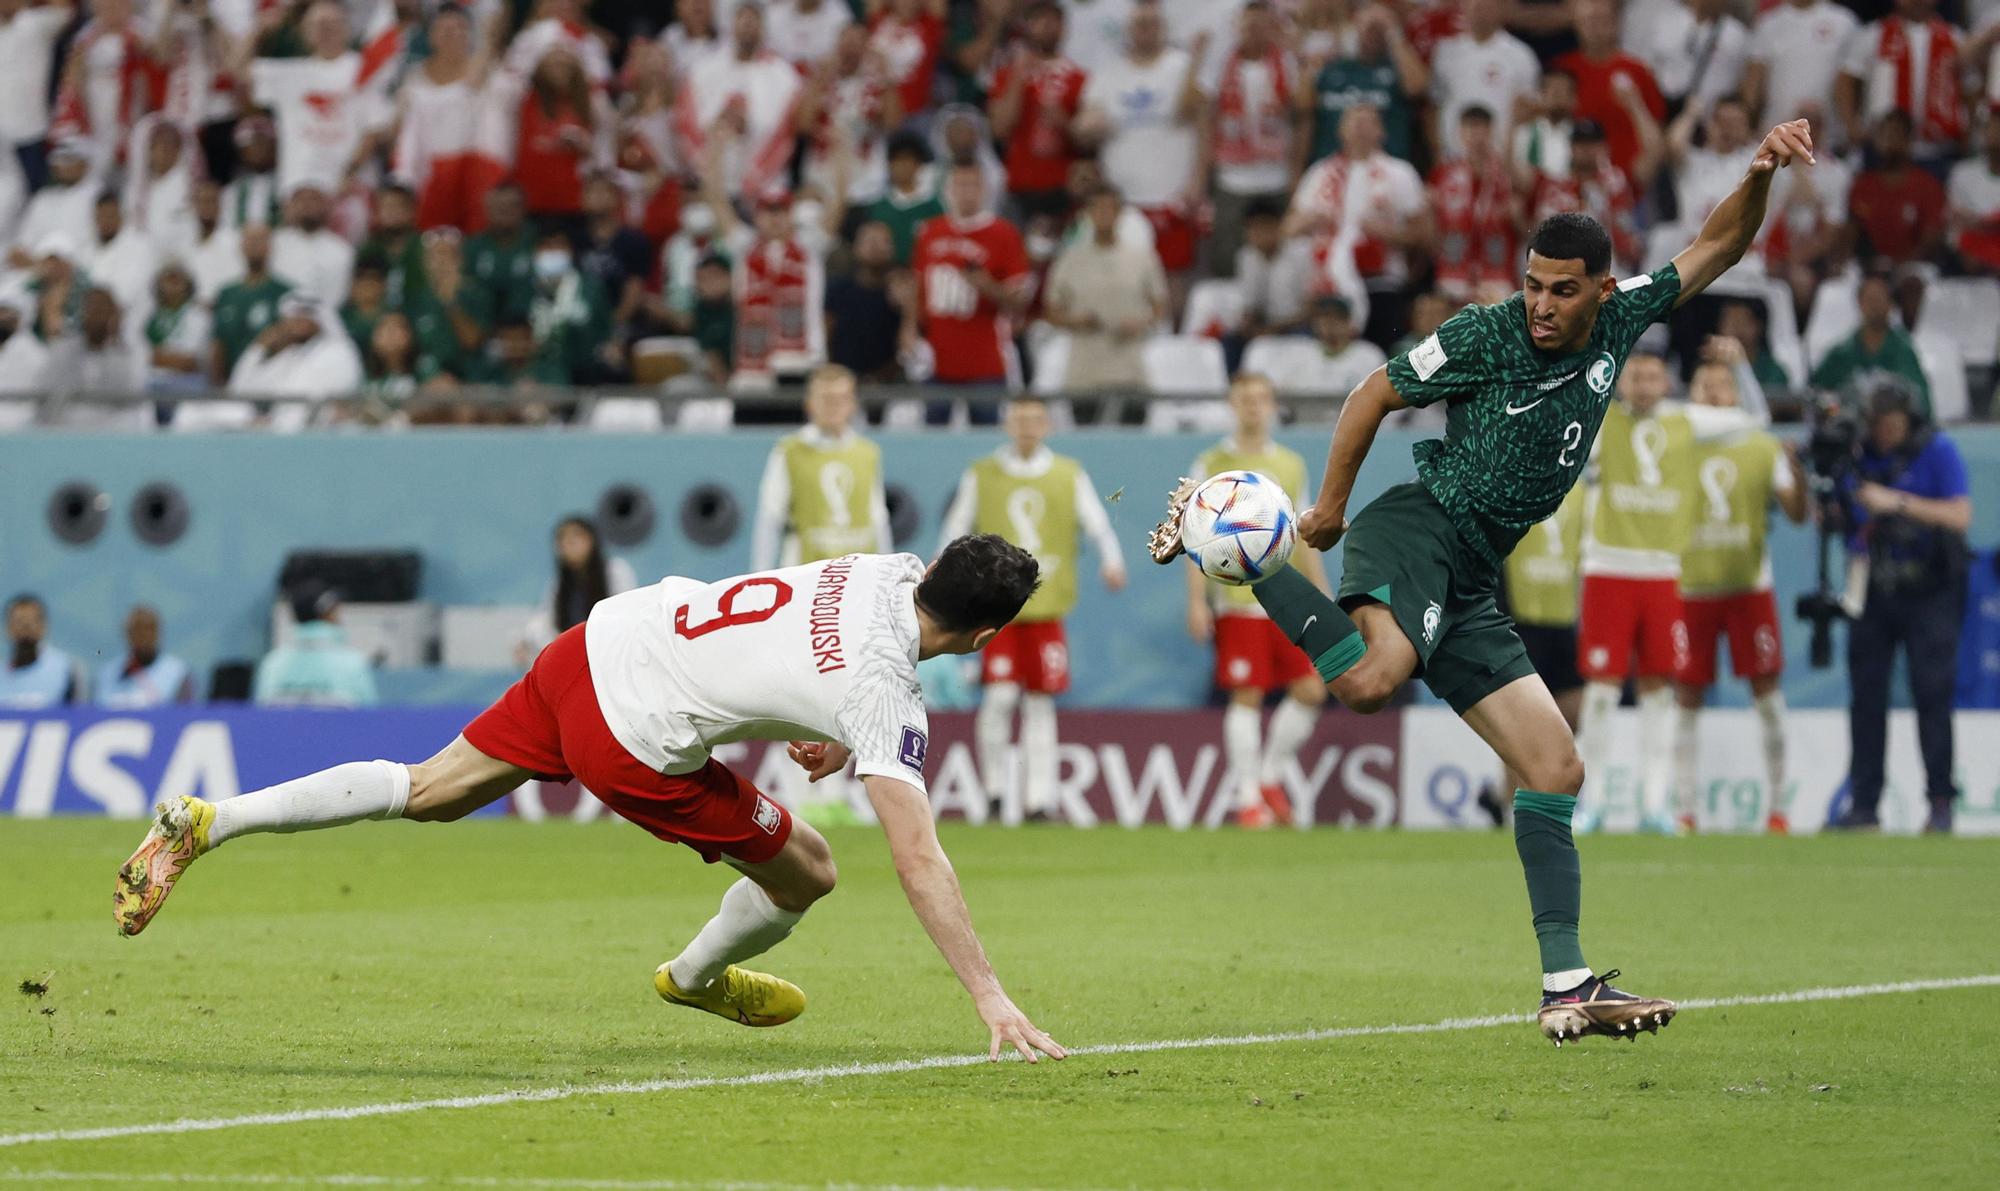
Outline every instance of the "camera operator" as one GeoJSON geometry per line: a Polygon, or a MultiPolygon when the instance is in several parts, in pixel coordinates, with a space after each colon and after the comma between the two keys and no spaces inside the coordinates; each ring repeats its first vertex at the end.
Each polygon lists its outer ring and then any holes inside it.
{"type": "Polygon", "coordinates": [[[1843,486],[1848,508],[1850,725],[1852,805],[1834,826],[1853,830],[1879,827],[1878,807],[1883,785],[1888,692],[1897,647],[1906,649],[1930,809],[1926,831],[1950,831],[1953,794],[1952,704],[1969,554],[1966,539],[1972,515],[1966,467],[1952,439],[1920,417],[1917,396],[1899,385],[1885,383],[1872,391],[1863,410],[1867,427],[1843,486]]]}

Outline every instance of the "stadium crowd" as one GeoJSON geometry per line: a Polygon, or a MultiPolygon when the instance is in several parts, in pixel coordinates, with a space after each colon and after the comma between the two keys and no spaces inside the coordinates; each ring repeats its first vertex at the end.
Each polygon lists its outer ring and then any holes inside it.
{"type": "MultiPolygon", "coordinates": [[[[830,360],[870,382],[906,381],[1084,391],[1218,392],[1238,366],[1272,375],[1286,393],[1337,393],[1460,304],[1510,292],[1524,231],[1547,212],[1581,208],[1615,230],[1620,270],[1662,262],[1734,183],[1765,126],[1801,115],[1814,121],[1818,166],[1782,175],[1765,235],[1725,299],[1697,316],[1741,341],[1780,412],[1808,388],[1857,386],[1887,372],[1963,417],[1966,366],[1991,364],[2000,323],[2000,143],[2000,1],[1861,0],[1409,0],[471,0],[0,0],[0,245],[0,393],[230,391],[266,399],[368,394],[358,416],[452,419],[549,417],[532,398],[480,411],[450,395],[472,385],[547,394],[567,386],[678,383],[753,392],[830,360]]],[[[246,403],[176,411],[178,426],[249,424],[259,408],[246,403]]],[[[141,429],[158,415],[142,404],[95,417],[141,429]]],[[[29,421],[32,405],[0,401],[0,427],[29,421]]]]}

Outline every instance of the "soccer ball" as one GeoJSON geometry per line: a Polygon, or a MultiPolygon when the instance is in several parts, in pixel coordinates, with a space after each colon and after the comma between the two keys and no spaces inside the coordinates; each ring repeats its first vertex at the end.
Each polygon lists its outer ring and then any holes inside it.
{"type": "Polygon", "coordinates": [[[1202,482],[1191,494],[1181,522],[1181,545],[1208,578],[1230,586],[1254,585],[1280,570],[1289,560],[1298,540],[1292,503],[1280,484],[1259,472],[1237,470],[1220,473],[1202,482]]]}

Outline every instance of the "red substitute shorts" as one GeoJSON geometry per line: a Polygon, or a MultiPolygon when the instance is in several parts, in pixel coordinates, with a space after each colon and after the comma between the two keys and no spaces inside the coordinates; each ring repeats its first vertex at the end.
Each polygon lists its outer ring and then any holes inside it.
{"type": "Polygon", "coordinates": [[[1003,628],[983,650],[982,683],[1013,683],[1034,694],[1061,694],[1069,687],[1069,655],[1062,621],[1016,622],[1003,628]]]}
{"type": "Polygon", "coordinates": [[[1191,268],[1194,264],[1197,239],[1195,221],[1176,205],[1138,208],[1154,229],[1155,249],[1165,272],[1177,272],[1191,268]]]}
{"type": "Polygon", "coordinates": [[[633,756],[614,738],[599,709],[586,655],[584,624],[565,631],[539,655],[529,672],[463,730],[464,738],[482,753],[550,780],[577,779],[612,810],[662,839],[686,844],[712,863],[724,855],[752,864],[770,860],[784,847],[793,824],[788,811],[742,777],[713,759],[694,772],[670,775],[658,773],[633,756]]]}
{"type": "Polygon", "coordinates": [[[1682,684],[1705,687],[1715,681],[1718,639],[1726,633],[1733,672],[1737,677],[1747,679],[1777,676],[1783,669],[1783,657],[1778,612],[1774,594],[1767,590],[1710,597],[1683,597],[1683,619],[1686,627],[1687,649],[1675,676],[1682,684]]]}
{"type": "Polygon", "coordinates": [[[1582,580],[1578,634],[1578,669],[1586,680],[1621,681],[1629,676],[1669,678],[1676,673],[1681,655],[1685,653],[1685,631],[1681,623],[1681,604],[1677,579],[1641,579],[1587,574],[1582,580]]]}
{"type": "Polygon", "coordinates": [[[1316,675],[1312,661],[1267,617],[1227,613],[1216,616],[1214,621],[1215,665],[1215,684],[1226,690],[1252,689],[1270,691],[1316,675]]]}

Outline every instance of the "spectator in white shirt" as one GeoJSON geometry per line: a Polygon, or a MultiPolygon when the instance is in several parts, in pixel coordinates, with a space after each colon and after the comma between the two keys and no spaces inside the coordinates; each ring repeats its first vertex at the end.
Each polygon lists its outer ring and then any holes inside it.
{"type": "MultiPolygon", "coordinates": [[[[1834,93],[1844,49],[1860,23],[1852,11],[1832,0],[1787,0],[1782,5],[1767,8],[1756,20],[1741,90],[1759,128],[1794,118],[1809,104],[1828,114],[1835,111],[1834,93]]],[[[1832,148],[1848,141],[1845,129],[1814,125],[1815,139],[1832,148]]]]}
{"type": "Polygon", "coordinates": [[[854,22],[846,0],[774,0],[765,10],[766,38],[769,50],[803,70],[808,70],[832,53],[843,30],[854,22]]]}
{"type": "Polygon", "coordinates": [[[1071,333],[1072,344],[1064,380],[1065,387],[1080,391],[1142,388],[1145,379],[1141,348],[1166,315],[1168,291],[1158,255],[1147,249],[1119,242],[1117,231],[1123,203],[1116,189],[1104,185],[1091,196],[1084,209],[1091,230],[1088,237],[1065,247],[1049,271],[1044,296],[1044,316],[1050,323],[1071,333]]]}
{"type": "Polygon", "coordinates": [[[763,9],[752,0],[739,6],[734,14],[730,52],[705,55],[690,69],[683,86],[675,120],[690,159],[699,160],[711,134],[720,125],[726,125],[731,135],[721,166],[723,182],[732,196],[759,195],[784,176],[794,149],[793,105],[802,84],[795,67],[766,48],[763,9]]]}
{"type": "Polygon", "coordinates": [[[1938,17],[1936,0],[1896,0],[1892,14],[1859,28],[1848,40],[1835,88],[1835,109],[1850,137],[1858,139],[1889,110],[1901,110],[1912,119],[1911,157],[1920,164],[1956,155],[1966,130],[1966,112],[1959,81],[1965,64],[1958,53],[1964,42],[1963,32],[1938,17]]]}
{"type": "Polygon", "coordinates": [[[152,310],[143,327],[147,391],[175,393],[199,392],[208,389],[207,368],[212,319],[197,298],[191,273],[178,261],[170,261],[159,271],[152,290],[152,310]]]}
{"type": "Polygon", "coordinates": [[[1981,273],[2000,273],[2000,107],[1989,107],[1981,132],[1981,155],[1958,162],[1951,170],[1947,186],[1947,216],[1951,243],[1967,271],[1981,273]]]}
{"type": "Polygon", "coordinates": [[[239,230],[222,223],[222,190],[214,181],[204,178],[195,182],[191,189],[191,207],[194,219],[194,239],[183,256],[194,282],[198,300],[205,305],[211,304],[224,286],[241,279],[245,271],[239,230]]]}
{"type": "Polygon", "coordinates": [[[1343,152],[1316,163],[1298,183],[1288,218],[1288,234],[1310,236],[1325,270],[1315,278],[1315,292],[1340,294],[1355,308],[1361,297],[1345,281],[1356,273],[1365,287],[1371,338],[1389,342],[1401,334],[1413,269],[1411,255],[1428,249],[1433,230],[1428,190],[1411,164],[1382,152],[1383,126],[1377,109],[1366,103],[1351,105],[1343,114],[1339,129],[1343,152]]]}
{"type": "Polygon", "coordinates": [[[321,399],[351,393],[359,388],[364,374],[356,347],[341,326],[329,323],[326,307],[310,296],[296,291],[280,299],[278,319],[265,329],[238,361],[228,383],[231,392],[258,397],[287,397],[321,399]]]}
{"type": "MultiPolygon", "coordinates": [[[[123,314],[113,292],[95,285],[85,291],[74,326],[64,322],[52,329],[45,318],[45,335],[50,341],[50,359],[47,371],[48,383],[62,390],[76,393],[113,395],[137,393],[141,388],[144,370],[141,356],[122,333],[123,314]]],[[[112,423],[152,424],[151,409],[136,407],[109,415],[112,423]]]]}
{"type": "Polygon", "coordinates": [[[1194,214],[1206,200],[1204,177],[1199,176],[1199,124],[1205,110],[1196,61],[1189,53],[1167,45],[1165,19],[1157,0],[1140,0],[1131,11],[1127,52],[1097,66],[1086,83],[1071,137],[1085,146],[1097,145],[1104,178],[1153,225],[1155,248],[1172,282],[1174,308],[1180,306],[1197,239],[1194,214]]]}
{"type": "Polygon", "coordinates": [[[1282,390],[1317,396],[1344,397],[1387,360],[1381,348],[1356,336],[1357,330],[1348,301],[1338,296],[1324,296],[1314,301],[1309,325],[1319,350],[1316,354],[1301,353],[1291,359],[1293,366],[1286,375],[1273,378],[1282,390]]]}
{"type": "Polygon", "coordinates": [[[96,192],[88,182],[90,163],[87,144],[73,138],[63,138],[52,147],[49,157],[50,181],[29,199],[16,230],[9,262],[18,268],[30,265],[41,254],[37,247],[53,234],[62,234],[74,245],[84,243],[92,234],[96,192]]]}
{"type": "Polygon", "coordinates": [[[1722,200],[1732,193],[1746,172],[1756,152],[1747,110],[1740,99],[1728,96],[1715,103],[1709,112],[1700,101],[1691,101],[1668,131],[1667,154],[1674,171],[1678,222],[1689,227],[1697,227],[1722,200]],[[1692,143],[1698,122],[1705,132],[1701,146],[1692,143]]]}
{"type": "Polygon", "coordinates": [[[83,243],[77,263],[95,286],[109,290],[122,310],[138,318],[150,305],[150,293],[158,270],[159,252],[143,231],[126,225],[120,199],[114,191],[106,190],[100,194],[94,206],[93,235],[83,243]]]}
{"type": "Polygon", "coordinates": [[[350,243],[329,229],[330,205],[327,194],[316,185],[302,184],[293,189],[286,201],[286,223],[272,236],[271,271],[328,308],[335,309],[345,301],[353,269],[354,249],[350,243]]]}
{"type": "Polygon", "coordinates": [[[0,151],[13,151],[29,192],[39,188],[47,179],[45,140],[49,131],[51,75],[54,65],[54,46],[74,14],[66,0],[35,6],[24,0],[0,0],[0,62],[6,66],[0,73],[0,151]]]}
{"type": "MultiPolygon", "coordinates": [[[[0,394],[39,396],[44,387],[49,350],[33,330],[34,302],[24,289],[11,287],[5,294],[0,294],[0,394]]],[[[32,419],[33,406],[25,402],[0,402],[0,430],[21,428],[32,419]]]]}
{"type": "Polygon", "coordinates": [[[683,78],[690,75],[703,57],[728,49],[721,37],[714,0],[675,0],[675,20],[661,32],[659,40],[670,55],[675,72],[683,78]]]}
{"type": "Polygon", "coordinates": [[[1504,0],[1463,0],[1463,33],[1442,40],[1433,52],[1431,78],[1436,121],[1432,143],[1440,148],[1440,156],[1455,155],[1459,150],[1457,129],[1461,112],[1468,106],[1481,105],[1502,121],[1509,119],[1519,104],[1534,97],[1542,71],[1533,51],[1503,27],[1507,6],[1504,0]]]}
{"type": "Polygon", "coordinates": [[[195,230],[191,196],[192,183],[198,172],[193,163],[199,149],[179,126],[157,114],[143,118],[134,129],[125,189],[125,213],[128,224],[144,232],[163,253],[181,253],[193,245],[195,230]]]}
{"type": "Polygon", "coordinates": [[[1650,0],[1626,4],[1620,38],[1624,49],[1647,64],[1671,110],[1693,101],[1709,106],[1724,95],[1737,95],[1749,56],[1750,33],[1741,21],[1727,11],[1726,0],[1650,0]]]}
{"type": "Polygon", "coordinates": [[[234,135],[237,159],[234,174],[222,192],[221,205],[223,225],[238,230],[248,225],[275,226],[281,219],[281,194],[277,174],[278,144],[275,122],[266,115],[245,116],[237,125],[234,135]]]}
{"type": "Polygon", "coordinates": [[[1263,335],[1303,331],[1315,267],[1310,243],[1302,237],[1286,238],[1283,230],[1284,206],[1268,199],[1252,206],[1245,217],[1245,244],[1238,250],[1235,275],[1244,304],[1239,337],[1244,341],[1263,335]]]}
{"type": "Polygon", "coordinates": [[[350,49],[347,15],[337,0],[316,0],[306,11],[299,28],[309,52],[305,58],[257,59],[250,66],[254,101],[273,110],[278,131],[278,185],[287,194],[299,183],[311,182],[330,194],[338,193],[346,179],[375,152],[381,131],[393,117],[393,110],[382,88],[394,56],[363,55],[350,49]]]}

